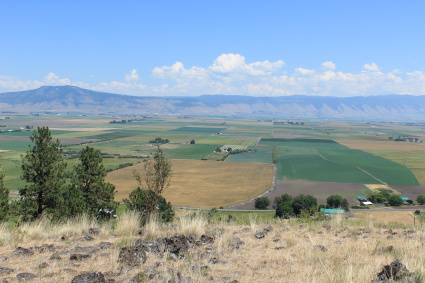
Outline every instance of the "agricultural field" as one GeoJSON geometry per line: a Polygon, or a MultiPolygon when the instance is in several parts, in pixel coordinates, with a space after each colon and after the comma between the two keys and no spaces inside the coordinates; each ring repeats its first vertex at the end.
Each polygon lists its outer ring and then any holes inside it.
{"type": "Polygon", "coordinates": [[[175,205],[215,207],[225,206],[250,199],[271,189],[273,177],[277,180],[278,192],[311,194],[323,201],[329,193],[339,193],[355,203],[354,196],[367,194],[368,190],[365,184],[387,184],[394,188],[399,187],[402,193],[414,199],[417,194],[425,191],[419,185],[425,186],[425,130],[423,124],[386,123],[361,121],[297,120],[280,120],[243,118],[189,117],[125,117],[101,115],[96,116],[70,115],[11,115],[9,120],[0,120],[0,174],[5,174],[5,185],[11,190],[16,190],[26,185],[20,177],[22,157],[28,149],[32,132],[38,126],[49,126],[54,139],[60,139],[68,166],[67,171],[71,172],[78,161],[78,154],[86,146],[94,147],[102,153],[104,166],[118,189],[117,200],[125,197],[137,184],[132,176],[131,164],[138,168],[152,155],[157,146],[149,141],[157,138],[168,139],[168,143],[160,145],[166,155],[175,165],[170,191],[164,196],[175,205]],[[230,148],[251,151],[235,154],[213,154],[217,148],[226,149],[230,148]],[[396,142],[397,137],[408,141],[396,142]],[[119,178],[120,174],[127,177],[119,178]]]}
{"type": "MultiPolygon", "coordinates": [[[[164,191],[164,197],[174,205],[179,206],[205,207],[210,208],[223,206],[223,207],[248,200],[272,188],[273,172],[273,165],[261,163],[246,163],[186,160],[172,160],[172,167],[173,169],[171,185],[164,191]]],[[[118,192],[116,196],[116,200],[121,200],[127,197],[131,191],[135,189],[138,185],[133,173],[134,170],[143,173],[144,168],[142,163],[134,166],[114,171],[108,174],[106,180],[112,183],[116,186],[118,192]]]]}

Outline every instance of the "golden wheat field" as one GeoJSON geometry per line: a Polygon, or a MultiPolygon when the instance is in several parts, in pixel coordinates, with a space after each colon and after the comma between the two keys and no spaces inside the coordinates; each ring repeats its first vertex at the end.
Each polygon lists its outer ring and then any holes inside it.
{"type": "MultiPolygon", "coordinates": [[[[164,192],[163,196],[175,206],[203,207],[210,208],[223,206],[224,207],[248,200],[272,188],[273,172],[273,165],[264,163],[224,162],[201,160],[172,160],[172,174],[170,186],[164,192]]],[[[130,192],[136,188],[138,184],[132,171],[136,170],[143,173],[144,163],[139,164],[108,173],[105,181],[110,182],[116,186],[117,192],[115,199],[120,200],[127,198],[130,192]]]]}

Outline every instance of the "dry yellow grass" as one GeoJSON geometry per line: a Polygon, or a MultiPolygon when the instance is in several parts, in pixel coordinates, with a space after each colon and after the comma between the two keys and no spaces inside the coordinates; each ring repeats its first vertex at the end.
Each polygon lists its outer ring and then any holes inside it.
{"type": "MultiPolygon", "coordinates": [[[[173,171],[170,185],[163,194],[167,201],[169,201],[175,206],[204,207],[210,208],[223,206],[223,207],[248,200],[262,193],[267,190],[271,189],[273,173],[273,165],[261,163],[250,163],[207,161],[197,160],[172,160],[172,169],[173,171]]],[[[143,162],[136,165],[108,173],[106,181],[115,185],[117,189],[116,200],[121,200],[128,197],[129,193],[138,186],[137,182],[133,175],[133,170],[143,171],[143,162]]]]}
{"type": "Polygon", "coordinates": [[[353,149],[376,150],[425,150],[425,143],[400,142],[390,141],[376,141],[356,140],[335,140],[339,143],[343,145],[353,149]]]}
{"type": "Polygon", "coordinates": [[[401,194],[400,192],[394,189],[387,185],[381,184],[365,184],[365,185],[369,190],[373,190],[384,189],[391,191],[397,194],[401,194]]]}
{"type": "Polygon", "coordinates": [[[373,219],[375,223],[378,223],[386,225],[393,223],[401,224],[406,225],[414,225],[414,217],[412,212],[406,211],[369,211],[365,210],[363,211],[357,211],[354,213],[358,221],[363,221],[369,218],[373,219]]]}
{"type": "MultiPolygon", "coordinates": [[[[120,247],[132,245],[136,240],[147,236],[120,237],[115,235],[112,229],[107,233],[95,237],[94,241],[83,241],[84,232],[70,236],[67,241],[61,241],[60,229],[51,224],[45,223],[47,229],[57,232],[45,237],[28,237],[20,232],[19,227],[12,229],[0,225],[1,236],[7,235],[18,238],[13,243],[3,242],[0,246],[0,257],[7,256],[9,260],[1,262],[1,266],[15,269],[10,274],[0,274],[0,280],[15,282],[17,273],[30,272],[40,277],[34,282],[70,282],[74,276],[91,271],[102,272],[107,279],[113,279],[117,282],[129,282],[134,276],[148,267],[155,268],[162,278],[155,277],[151,282],[165,282],[173,276],[171,270],[179,271],[182,277],[190,277],[192,282],[217,282],[229,282],[236,280],[244,282],[370,282],[375,279],[384,266],[398,258],[409,270],[418,274],[425,274],[425,248],[423,244],[425,233],[423,226],[416,226],[414,231],[409,228],[373,226],[373,216],[365,220],[354,224],[342,218],[336,218],[330,221],[313,223],[300,223],[295,220],[278,222],[272,225],[272,229],[263,239],[256,239],[252,230],[247,226],[222,223],[208,225],[204,222],[191,225],[200,225],[203,231],[214,231],[215,239],[213,244],[191,247],[188,256],[179,259],[148,252],[146,263],[130,269],[117,261],[120,247]],[[49,260],[53,252],[34,250],[33,256],[19,256],[12,253],[17,246],[29,248],[52,243],[62,258],[61,262],[49,260]],[[98,246],[101,241],[113,243],[112,247],[91,253],[91,258],[76,262],[70,261],[70,253],[74,253],[77,246],[92,250],[98,246]],[[236,250],[234,244],[238,239],[243,242],[236,250]],[[44,268],[38,267],[43,263],[49,264],[44,268]],[[216,259],[216,263],[211,262],[212,257],[216,259]]],[[[185,232],[185,226],[177,219],[175,223],[156,227],[157,238],[185,232]]],[[[269,224],[257,223],[255,229],[262,230],[269,224]]]]}

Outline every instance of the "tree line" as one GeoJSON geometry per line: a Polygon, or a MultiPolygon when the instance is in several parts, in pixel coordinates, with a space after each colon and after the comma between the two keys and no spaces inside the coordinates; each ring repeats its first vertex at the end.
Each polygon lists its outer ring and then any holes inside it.
{"type": "MultiPolygon", "coordinates": [[[[30,137],[32,143],[22,160],[22,179],[26,181],[26,185],[19,189],[19,197],[9,203],[9,191],[4,185],[4,176],[0,175],[0,221],[13,217],[17,217],[22,221],[29,221],[45,217],[55,220],[71,217],[84,213],[97,218],[110,218],[115,214],[119,203],[114,200],[116,189],[114,185],[105,181],[106,173],[100,152],[89,146],[82,149],[79,161],[70,174],[66,173],[67,164],[63,156],[63,147],[58,139],[54,140],[48,127],[38,127],[30,137]]],[[[174,215],[171,205],[160,195],[169,183],[171,175],[171,164],[162,151],[159,146],[153,158],[145,163],[145,175],[136,174],[139,185],[124,202],[129,209],[136,210],[143,215],[142,219],[146,220],[148,215],[157,214],[165,221],[170,221],[174,215]]]]}

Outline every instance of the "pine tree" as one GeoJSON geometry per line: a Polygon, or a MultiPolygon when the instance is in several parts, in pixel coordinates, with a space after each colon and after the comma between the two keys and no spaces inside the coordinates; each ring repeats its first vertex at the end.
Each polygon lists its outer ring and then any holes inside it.
{"type": "Polygon", "coordinates": [[[53,141],[51,133],[48,127],[39,127],[33,133],[30,138],[34,145],[29,145],[29,149],[23,159],[22,167],[23,173],[22,177],[28,184],[22,189],[20,189],[20,195],[24,197],[24,201],[22,201],[23,218],[37,218],[43,215],[43,213],[47,213],[54,217],[60,216],[60,210],[63,199],[61,195],[63,185],[65,184],[65,170],[67,163],[63,161],[62,148],[59,140],[53,141]]]}
{"type": "Polygon", "coordinates": [[[102,158],[99,152],[93,148],[88,146],[82,150],[80,158],[80,163],[74,167],[74,175],[72,178],[71,185],[67,187],[66,200],[66,206],[68,210],[68,214],[74,215],[79,213],[86,212],[91,215],[99,215],[99,211],[102,210],[115,211],[117,207],[118,203],[114,202],[115,186],[109,183],[105,183],[106,172],[102,162],[102,158]]]}
{"type": "Polygon", "coordinates": [[[8,215],[9,209],[9,201],[8,199],[9,195],[9,191],[4,185],[4,175],[0,175],[0,221],[6,220],[8,215]]]}

